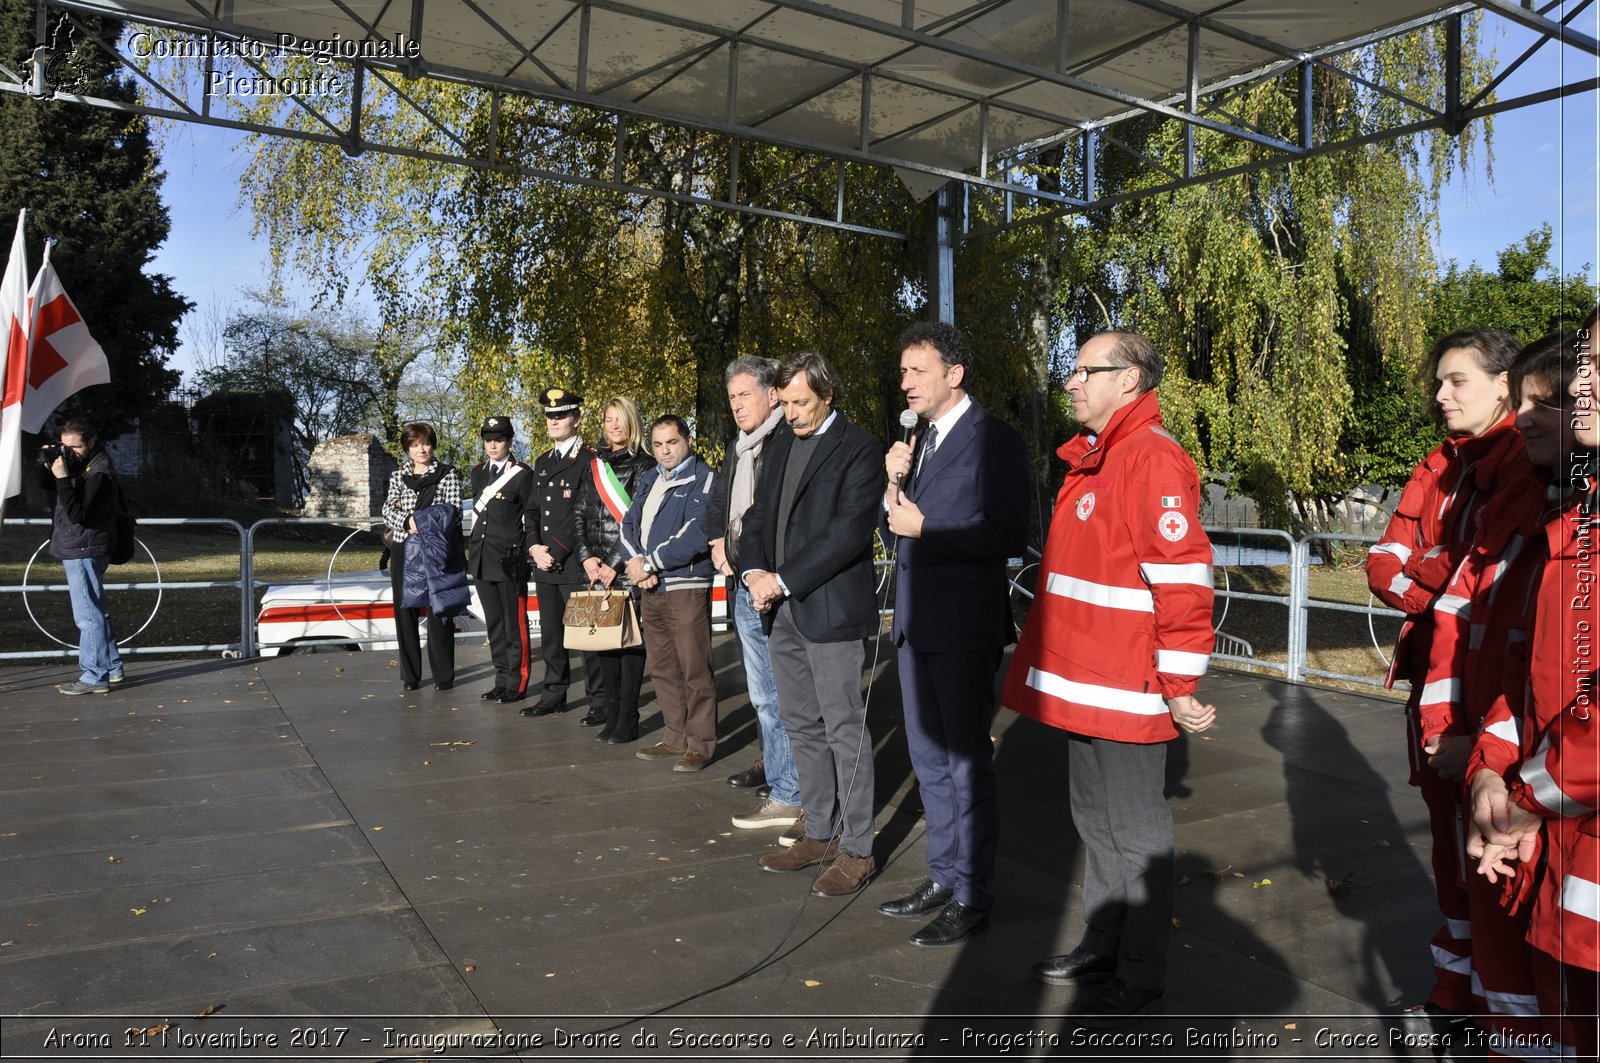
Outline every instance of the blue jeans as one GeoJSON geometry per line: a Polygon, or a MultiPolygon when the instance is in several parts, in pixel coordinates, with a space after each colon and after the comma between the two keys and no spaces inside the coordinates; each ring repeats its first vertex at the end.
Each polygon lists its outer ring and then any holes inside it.
{"type": "Polygon", "coordinates": [[[110,675],[122,673],[123,669],[112,621],[106,608],[103,577],[108,564],[108,556],[63,559],[74,619],[80,633],[79,649],[80,681],[87,683],[104,684],[110,675]]]}
{"type": "Polygon", "coordinates": [[[738,585],[734,599],[733,614],[747,680],[748,692],[757,718],[765,773],[772,800],[789,805],[800,805],[798,777],[787,733],[780,720],[777,691],[772,669],[767,637],[763,630],[761,615],[756,611],[750,591],[738,585]]]}

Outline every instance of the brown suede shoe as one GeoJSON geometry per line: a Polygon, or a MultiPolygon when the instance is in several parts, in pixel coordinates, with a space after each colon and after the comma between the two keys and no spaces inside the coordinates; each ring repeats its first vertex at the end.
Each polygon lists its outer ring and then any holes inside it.
{"type": "Polygon", "coordinates": [[[814,896],[827,897],[839,897],[851,894],[861,889],[876,870],[875,858],[871,856],[860,857],[841,851],[819,878],[811,891],[814,896]]]}
{"type": "Polygon", "coordinates": [[[775,872],[791,872],[798,871],[824,863],[831,863],[839,853],[837,839],[827,843],[807,836],[791,847],[760,857],[759,866],[764,870],[775,872]]]}
{"type": "Polygon", "coordinates": [[[681,757],[688,751],[671,747],[665,742],[660,742],[642,749],[636,750],[636,758],[644,760],[655,760],[681,757]]]}
{"type": "Polygon", "coordinates": [[[691,751],[684,753],[679,761],[672,768],[673,772],[688,773],[703,771],[711,761],[711,757],[691,751]]]}

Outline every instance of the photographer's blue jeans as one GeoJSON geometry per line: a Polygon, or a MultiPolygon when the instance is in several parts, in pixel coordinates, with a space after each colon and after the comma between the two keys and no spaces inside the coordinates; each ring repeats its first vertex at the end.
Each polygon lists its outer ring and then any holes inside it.
{"type": "Polygon", "coordinates": [[[117,647],[113,624],[106,608],[103,577],[109,560],[103,555],[96,557],[63,559],[74,618],[80,633],[79,658],[82,682],[98,684],[105,683],[110,675],[123,672],[123,665],[117,647]]]}
{"type": "Polygon", "coordinates": [[[770,800],[790,805],[800,805],[797,770],[790,747],[789,737],[780,720],[777,691],[772,669],[767,637],[749,591],[738,585],[733,604],[735,625],[739,641],[749,694],[757,719],[767,783],[771,787],[770,800]]]}

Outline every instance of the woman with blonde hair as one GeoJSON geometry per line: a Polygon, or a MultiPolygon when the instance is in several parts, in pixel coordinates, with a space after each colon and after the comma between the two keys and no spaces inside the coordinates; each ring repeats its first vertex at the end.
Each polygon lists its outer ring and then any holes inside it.
{"type": "MultiPolygon", "coordinates": [[[[574,551],[590,581],[607,588],[634,590],[623,572],[621,525],[641,476],[655,465],[655,459],[644,443],[643,423],[635,403],[620,394],[607,400],[603,407],[601,457],[592,462],[573,512],[574,551]]],[[[588,661],[587,689],[591,708],[580,722],[586,726],[603,726],[596,739],[616,744],[631,742],[638,736],[639,696],[646,662],[643,643],[635,647],[591,654],[588,661]]]]}

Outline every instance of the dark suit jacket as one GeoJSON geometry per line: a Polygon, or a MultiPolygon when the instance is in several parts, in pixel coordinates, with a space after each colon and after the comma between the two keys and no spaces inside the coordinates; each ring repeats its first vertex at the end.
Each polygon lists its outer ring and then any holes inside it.
{"type": "MultiPolygon", "coordinates": [[[[1030,473],[1029,459],[1021,434],[974,402],[915,475],[906,495],[925,515],[920,539],[898,539],[896,600],[892,637],[897,646],[908,639],[915,650],[930,653],[1002,648],[1015,640],[1005,570],[1006,559],[1021,555],[1026,545],[1030,473]]],[[[880,506],[881,529],[886,542],[896,546],[880,506]]]]}
{"type": "Polygon", "coordinates": [[[530,525],[527,545],[543,545],[550,549],[556,567],[548,572],[532,567],[531,576],[535,583],[576,584],[587,582],[579,561],[568,563],[577,548],[572,536],[573,514],[580,498],[585,478],[589,476],[591,462],[600,455],[592,448],[580,442],[571,457],[560,458],[552,447],[539,455],[531,462],[537,517],[530,525]]]}
{"type": "MultiPolygon", "coordinates": [[[[779,567],[772,563],[776,549],[776,523],[783,478],[795,438],[789,431],[778,434],[767,444],[753,502],[742,523],[740,577],[753,570],[776,571],[789,591],[792,616],[803,637],[814,642],[841,642],[873,636],[878,623],[873,562],[873,524],[885,485],[881,442],[839,414],[819,440],[804,471],[785,534],[785,562],[779,567]]],[[[767,631],[771,631],[772,613],[762,615],[767,631]]]]}
{"type": "MultiPolygon", "coordinates": [[[[468,573],[474,579],[499,582],[514,580],[507,571],[507,565],[512,558],[525,573],[529,563],[526,554],[531,529],[537,526],[538,513],[534,479],[530,469],[519,461],[523,471],[500,492],[475,511],[473,528],[468,541],[468,573]]],[[[470,495],[476,500],[495,479],[487,461],[481,461],[472,467],[470,474],[470,495]]]]}

